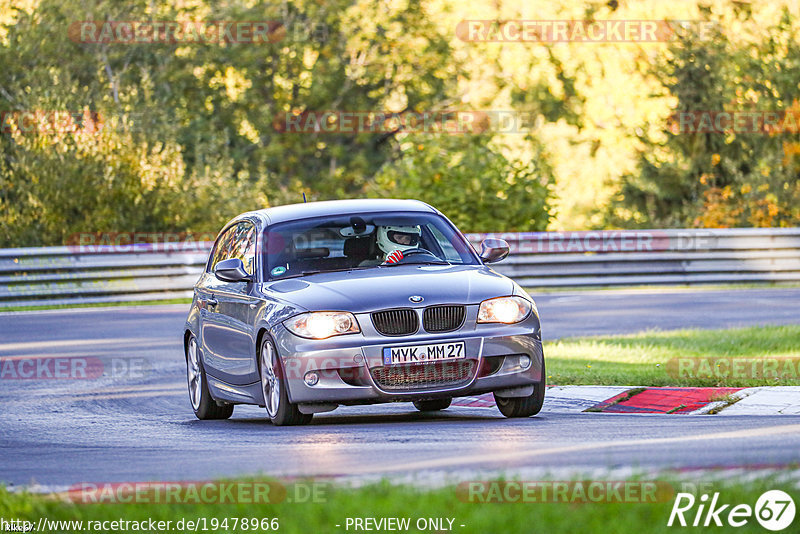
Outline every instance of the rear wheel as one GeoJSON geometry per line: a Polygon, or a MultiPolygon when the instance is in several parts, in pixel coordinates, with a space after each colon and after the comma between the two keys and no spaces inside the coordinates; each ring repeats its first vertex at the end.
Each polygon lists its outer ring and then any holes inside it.
{"type": "Polygon", "coordinates": [[[508,398],[498,397],[496,393],[494,395],[495,401],[498,408],[504,416],[510,418],[529,417],[539,413],[543,405],[545,394],[546,384],[544,363],[542,369],[542,378],[539,384],[534,385],[534,391],[532,395],[525,397],[518,397],[508,398]]]}
{"type": "Polygon", "coordinates": [[[297,405],[289,402],[285,378],[283,374],[280,359],[274,345],[269,337],[265,336],[262,342],[259,354],[259,366],[262,389],[266,410],[272,424],[277,426],[300,425],[309,423],[313,419],[313,414],[304,414],[300,412],[297,405]]]}
{"type": "Polygon", "coordinates": [[[232,414],[235,407],[231,404],[217,405],[216,401],[211,397],[207,384],[206,375],[203,368],[196,339],[192,334],[187,345],[187,380],[191,405],[197,418],[202,420],[217,419],[228,419],[232,414]]]}
{"type": "Polygon", "coordinates": [[[423,412],[444,410],[450,406],[452,399],[450,398],[445,398],[443,399],[428,400],[418,401],[414,401],[414,405],[418,410],[423,412]]]}

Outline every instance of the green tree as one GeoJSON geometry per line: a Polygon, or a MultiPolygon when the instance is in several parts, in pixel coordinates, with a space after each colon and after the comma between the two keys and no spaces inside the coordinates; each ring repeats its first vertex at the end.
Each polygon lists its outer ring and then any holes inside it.
{"type": "MultiPolygon", "coordinates": [[[[736,111],[776,111],[779,117],[800,118],[800,104],[797,100],[797,81],[800,77],[800,42],[796,31],[797,20],[785,9],[780,21],[760,32],[761,40],[753,41],[732,38],[722,27],[709,39],[701,39],[696,34],[688,33],[671,47],[670,54],[652,70],[667,92],[676,98],[675,119],[662,126],[656,135],[643,135],[637,172],[623,177],[619,191],[608,212],[609,223],[620,226],[676,227],[687,226],[786,226],[800,224],[800,147],[797,127],[780,132],[767,130],[751,132],[746,127],[723,132],[694,130],[688,122],[682,127],[679,118],[681,113],[736,111]]],[[[750,14],[743,12],[739,14],[745,26],[750,14]]]]}
{"type": "Polygon", "coordinates": [[[464,232],[537,231],[545,230],[551,218],[550,191],[553,180],[552,172],[545,158],[541,156],[525,161],[510,161],[497,149],[491,147],[486,135],[463,135],[411,135],[402,142],[403,150],[397,161],[387,162],[377,175],[371,194],[378,197],[390,195],[426,201],[442,211],[464,232]]]}
{"type": "Polygon", "coordinates": [[[123,4],[107,1],[41,0],[32,11],[17,11],[0,31],[0,63],[4,68],[0,87],[0,110],[86,110],[105,118],[105,127],[98,136],[57,136],[40,132],[0,131],[0,246],[58,244],[72,231],[213,230],[240,211],[298,200],[304,190],[312,200],[361,196],[375,172],[400,149],[394,132],[285,133],[280,124],[288,114],[333,110],[424,111],[450,98],[458,68],[445,37],[427,18],[420,1],[394,4],[353,0],[270,2],[195,3],[179,4],[138,0],[123,4]],[[78,20],[113,21],[170,20],[221,21],[275,21],[273,42],[127,43],[86,43],[69,33],[78,20]]]}

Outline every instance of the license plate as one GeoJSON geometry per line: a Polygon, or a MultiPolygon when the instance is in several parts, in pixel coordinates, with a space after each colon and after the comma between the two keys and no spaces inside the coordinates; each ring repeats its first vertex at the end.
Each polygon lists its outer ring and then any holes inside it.
{"type": "Polygon", "coordinates": [[[383,361],[384,365],[392,365],[403,364],[462,359],[466,357],[465,348],[465,342],[457,342],[396,347],[383,347],[383,361]]]}

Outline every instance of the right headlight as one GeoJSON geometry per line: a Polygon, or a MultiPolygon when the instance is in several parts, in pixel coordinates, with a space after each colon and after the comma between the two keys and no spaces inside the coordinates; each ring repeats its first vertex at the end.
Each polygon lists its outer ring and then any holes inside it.
{"type": "Polygon", "coordinates": [[[360,332],[358,324],[352,313],[347,312],[343,312],[321,311],[323,312],[312,312],[304,313],[287,320],[283,323],[289,331],[301,337],[313,339],[325,339],[333,336],[356,333],[360,332]]]}
{"type": "Polygon", "coordinates": [[[519,296],[510,296],[508,297],[501,297],[484,300],[480,305],[477,321],[479,323],[499,323],[510,324],[517,323],[527,318],[533,307],[531,302],[519,296]]]}

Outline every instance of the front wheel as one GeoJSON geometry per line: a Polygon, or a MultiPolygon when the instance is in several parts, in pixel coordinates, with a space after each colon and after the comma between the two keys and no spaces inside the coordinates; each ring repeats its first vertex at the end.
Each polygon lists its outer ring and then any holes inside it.
{"type": "Polygon", "coordinates": [[[265,335],[259,353],[259,366],[262,390],[267,413],[272,424],[277,426],[300,425],[309,423],[313,419],[313,414],[304,414],[300,412],[297,405],[289,402],[286,380],[283,375],[281,362],[277,352],[270,338],[265,335]]]}
{"type": "Polygon", "coordinates": [[[494,394],[495,401],[498,408],[503,415],[508,418],[530,417],[539,413],[543,405],[545,394],[546,384],[544,363],[542,367],[541,383],[534,385],[534,392],[530,396],[524,397],[503,398],[494,394]]]}
{"type": "Polygon", "coordinates": [[[191,405],[197,418],[201,420],[220,419],[228,419],[232,414],[235,407],[231,404],[217,405],[216,401],[211,397],[207,384],[206,375],[201,360],[196,339],[192,334],[188,342],[186,355],[187,363],[187,380],[191,405]]]}

